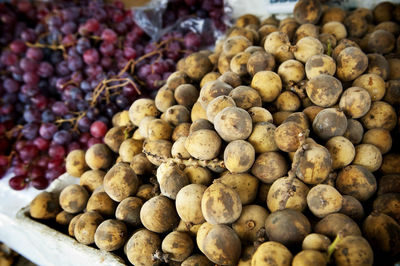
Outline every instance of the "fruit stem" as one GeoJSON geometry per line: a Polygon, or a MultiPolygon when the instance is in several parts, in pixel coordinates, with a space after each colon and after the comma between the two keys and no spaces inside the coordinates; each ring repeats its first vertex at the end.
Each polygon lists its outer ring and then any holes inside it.
{"type": "Polygon", "coordinates": [[[284,197],[279,203],[279,210],[282,210],[286,208],[287,201],[288,201],[291,196],[293,196],[294,191],[293,190],[293,184],[297,169],[298,168],[300,163],[300,159],[303,155],[307,147],[306,148],[305,142],[308,135],[308,131],[304,132],[303,132],[298,135],[300,144],[294,155],[291,168],[288,173],[287,193],[286,193],[284,197]]]}
{"type": "Polygon", "coordinates": [[[149,156],[154,158],[164,163],[171,165],[175,165],[175,164],[179,165],[183,165],[187,167],[191,166],[198,167],[207,167],[209,166],[215,168],[213,167],[218,167],[225,168],[225,166],[223,160],[214,159],[212,160],[202,160],[191,158],[187,159],[173,158],[165,158],[155,154],[153,154],[143,149],[143,153],[147,156],[149,156]]]}
{"type": "Polygon", "coordinates": [[[341,237],[340,234],[338,234],[335,239],[332,243],[328,248],[327,250],[328,256],[328,261],[330,261],[332,255],[336,249],[336,247],[339,243],[341,241],[341,237]]]}

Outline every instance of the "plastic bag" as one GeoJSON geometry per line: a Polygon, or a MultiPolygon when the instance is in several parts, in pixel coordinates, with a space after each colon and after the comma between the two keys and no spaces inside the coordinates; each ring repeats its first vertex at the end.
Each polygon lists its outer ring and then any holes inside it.
{"type": "Polygon", "coordinates": [[[143,29],[144,32],[151,37],[153,41],[157,40],[161,37],[162,23],[162,17],[168,3],[168,0],[153,0],[145,6],[132,8],[134,12],[134,19],[136,24],[143,29]]]}
{"type": "MultiPolygon", "coordinates": [[[[224,32],[217,29],[214,25],[213,21],[209,18],[201,18],[193,16],[182,17],[173,24],[167,27],[163,27],[163,14],[166,9],[168,4],[168,0],[153,0],[148,5],[137,8],[133,8],[135,23],[140,27],[151,37],[152,41],[157,41],[164,35],[172,31],[177,31],[184,34],[190,31],[200,35],[203,43],[202,48],[213,46],[215,41],[223,36],[224,32]]],[[[224,4],[224,11],[223,22],[227,27],[231,26],[231,17],[230,15],[232,10],[229,5],[224,4]]]]}

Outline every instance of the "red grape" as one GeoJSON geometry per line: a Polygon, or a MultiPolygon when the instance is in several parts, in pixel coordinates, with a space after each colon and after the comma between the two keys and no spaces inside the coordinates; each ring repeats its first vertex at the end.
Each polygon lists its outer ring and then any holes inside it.
{"type": "Polygon", "coordinates": [[[42,190],[48,187],[49,183],[48,178],[47,180],[44,176],[40,176],[40,177],[33,178],[31,181],[32,186],[37,189],[40,190],[42,190]]]}
{"type": "Polygon", "coordinates": [[[96,138],[100,138],[104,137],[107,132],[107,126],[104,122],[100,121],[95,121],[90,127],[90,132],[92,136],[96,138]]]}
{"type": "Polygon", "coordinates": [[[21,190],[27,187],[28,183],[26,181],[26,177],[24,176],[15,176],[9,180],[9,184],[12,189],[17,190],[21,190]]]}

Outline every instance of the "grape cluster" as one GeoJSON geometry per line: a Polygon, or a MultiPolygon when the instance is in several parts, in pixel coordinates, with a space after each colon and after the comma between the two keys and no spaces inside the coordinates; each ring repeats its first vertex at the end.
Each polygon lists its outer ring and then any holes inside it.
{"type": "MultiPolygon", "coordinates": [[[[172,31],[164,35],[159,42],[152,42],[150,37],[134,22],[133,10],[126,10],[121,2],[106,4],[99,1],[89,1],[48,3],[24,1],[14,1],[0,4],[0,93],[0,177],[12,170],[14,177],[8,182],[13,189],[22,190],[30,184],[38,189],[45,189],[50,182],[65,172],[64,157],[73,149],[86,149],[92,145],[101,142],[111,124],[113,115],[122,110],[127,109],[135,98],[140,97],[153,96],[158,89],[175,69],[176,62],[187,54],[198,50],[202,43],[199,34],[191,31],[183,32],[172,31]]],[[[171,14],[182,16],[193,15],[212,18],[217,28],[223,28],[221,17],[222,1],[175,1],[168,5],[164,17],[164,26],[174,23],[171,14]]]]}

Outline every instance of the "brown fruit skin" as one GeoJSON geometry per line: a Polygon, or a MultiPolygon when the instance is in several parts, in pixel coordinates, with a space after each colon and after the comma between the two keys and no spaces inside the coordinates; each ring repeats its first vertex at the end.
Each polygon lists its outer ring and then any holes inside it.
{"type": "Polygon", "coordinates": [[[322,266],[327,265],[327,260],[326,256],[322,253],[318,251],[314,250],[304,250],[295,255],[294,259],[293,257],[292,265],[295,266],[322,266]]]}
{"type": "Polygon", "coordinates": [[[298,123],[294,122],[286,122],[277,127],[275,131],[275,135],[274,138],[277,145],[280,150],[287,152],[293,152],[297,150],[300,145],[300,140],[305,137],[304,136],[304,129],[298,123]]]}
{"type": "Polygon", "coordinates": [[[346,16],[346,11],[343,9],[339,7],[329,7],[328,9],[324,11],[322,16],[321,23],[323,25],[327,23],[327,22],[334,21],[343,22],[346,16]]]}
{"type": "Polygon", "coordinates": [[[255,162],[251,170],[251,173],[264,183],[273,183],[277,179],[287,174],[289,167],[288,163],[284,157],[280,153],[272,151],[273,152],[268,152],[262,153],[257,157],[255,162]]]}
{"type": "Polygon", "coordinates": [[[266,218],[265,223],[266,234],[267,234],[269,240],[278,242],[286,246],[294,246],[302,242],[306,235],[308,235],[311,231],[311,226],[306,216],[299,211],[290,209],[286,209],[282,210],[273,212],[266,218]]]}
{"type": "Polygon", "coordinates": [[[163,233],[169,231],[177,225],[179,221],[179,217],[176,211],[173,201],[164,196],[155,196],[144,203],[140,211],[140,219],[145,228],[151,231],[158,233],[163,233]]]}
{"type": "Polygon", "coordinates": [[[334,187],[327,185],[323,184],[319,184],[311,188],[307,196],[307,203],[309,208],[314,215],[320,218],[322,218],[332,213],[338,212],[342,207],[342,196],[334,187]]]}
{"type": "Polygon", "coordinates": [[[158,157],[157,159],[158,156],[164,159],[170,158],[171,156],[171,152],[172,144],[170,141],[164,140],[146,140],[143,145],[143,149],[145,152],[147,159],[153,164],[157,166],[161,165],[162,161],[158,157]],[[153,156],[151,155],[157,155],[157,157],[153,156]]]}
{"type": "Polygon", "coordinates": [[[121,221],[113,219],[109,219],[101,223],[97,228],[94,237],[95,243],[97,247],[101,250],[109,251],[113,251],[118,249],[122,247],[125,243],[127,236],[127,229],[125,224],[121,221]]]}
{"type": "Polygon", "coordinates": [[[203,160],[209,160],[213,159],[218,156],[221,146],[221,139],[218,135],[214,130],[205,129],[201,129],[193,132],[188,136],[185,143],[185,147],[192,157],[203,160]]]}
{"type": "Polygon", "coordinates": [[[343,214],[339,213],[333,213],[325,217],[317,223],[314,227],[314,232],[320,234],[327,236],[331,239],[335,239],[335,238],[339,233],[343,237],[351,235],[361,236],[361,232],[359,226],[349,217],[343,214]]]}
{"type": "Polygon", "coordinates": [[[376,180],[373,174],[364,167],[357,165],[349,165],[340,171],[336,180],[336,187],[341,193],[346,195],[350,195],[354,197],[360,201],[364,201],[370,198],[375,192],[377,188],[376,180]]]}
{"type": "Polygon", "coordinates": [[[83,213],[79,214],[78,214],[73,217],[69,223],[68,228],[68,235],[72,237],[74,237],[74,230],[76,223],[78,220],[83,214],[83,213]]]}
{"type": "Polygon", "coordinates": [[[345,81],[350,81],[355,79],[363,73],[367,69],[368,65],[368,58],[359,48],[353,47],[348,47],[341,51],[337,59],[337,70],[336,74],[340,80],[345,81]]]}
{"type": "Polygon", "coordinates": [[[386,54],[391,52],[395,47],[396,40],[394,35],[392,33],[385,30],[375,30],[370,36],[368,40],[368,48],[369,52],[374,53],[379,53],[386,54]]]}
{"type": "Polygon", "coordinates": [[[119,203],[117,207],[115,212],[115,216],[117,219],[122,221],[128,225],[133,227],[137,227],[141,225],[140,216],[140,210],[143,204],[143,200],[137,197],[128,197],[119,203]]]}
{"type": "Polygon", "coordinates": [[[329,174],[332,169],[332,159],[330,154],[328,150],[324,146],[314,143],[311,143],[303,145],[303,149],[299,149],[294,156],[299,156],[299,165],[295,171],[297,177],[305,183],[315,185],[323,182],[327,178],[329,174]]]}
{"type": "Polygon", "coordinates": [[[308,23],[307,24],[303,24],[299,26],[296,30],[294,38],[294,43],[296,43],[300,40],[305,37],[313,37],[318,39],[319,35],[319,29],[316,25],[308,23]]]}
{"type": "Polygon", "coordinates": [[[165,112],[168,108],[176,104],[176,101],[174,97],[174,93],[173,89],[168,88],[167,86],[162,86],[158,91],[155,97],[155,105],[157,109],[161,112],[165,112]]]}
{"type": "Polygon", "coordinates": [[[316,116],[314,120],[312,125],[314,133],[320,138],[324,140],[327,140],[335,136],[340,136],[344,134],[347,128],[347,119],[344,113],[340,111],[335,108],[328,108],[319,112],[316,116]]]}
{"type": "Polygon", "coordinates": [[[29,212],[30,210],[30,215],[32,218],[39,219],[48,219],[55,218],[60,211],[60,207],[59,205],[57,196],[55,194],[48,192],[42,192],[36,196],[31,202],[29,212]]]}
{"type": "Polygon", "coordinates": [[[379,212],[383,213],[390,216],[398,222],[400,221],[400,193],[387,193],[380,195],[376,198],[375,199],[373,203],[373,210],[379,212]]]}
{"type": "Polygon", "coordinates": [[[135,194],[139,185],[139,180],[132,168],[128,164],[124,163],[117,163],[108,171],[104,178],[103,184],[105,192],[115,201],[120,202],[124,199],[130,196],[135,194]]]}
{"type": "Polygon", "coordinates": [[[103,184],[103,179],[106,173],[104,171],[98,170],[89,170],[85,172],[84,172],[80,178],[79,183],[82,186],[89,192],[93,192],[95,189],[103,184]]]}
{"type": "Polygon", "coordinates": [[[89,196],[88,192],[83,187],[79,185],[74,184],[66,187],[61,191],[59,199],[59,203],[62,209],[70,213],[77,213],[82,211],[86,206],[89,196]]]}
{"type": "Polygon", "coordinates": [[[329,107],[335,104],[338,100],[343,90],[342,84],[339,80],[332,76],[325,74],[321,74],[312,78],[307,82],[306,87],[306,91],[308,96],[314,104],[323,107],[329,107]]]}
{"type": "Polygon", "coordinates": [[[233,88],[235,88],[241,85],[242,85],[242,81],[240,77],[240,76],[235,73],[231,71],[226,71],[228,72],[223,73],[217,80],[227,84],[233,88]]]}
{"type": "Polygon", "coordinates": [[[307,78],[310,79],[314,78],[322,74],[330,75],[332,76],[335,74],[336,70],[336,65],[335,60],[333,60],[330,56],[322,54],[318,55],[315,55],[309,58],[306,63],[305,66],[305,70],[307,78]]]}
{"type": "Polygon", "coordinates": [[[68,226],[72,219],[76,216],[75,214],[71,214],[65,211],[62,211],[58,213],[55,219],[57,224],[64,226],[68,226]]]}
{"type": "Polygon", "coordinates": [[[384,102],[385,101],[392,105],[399,105],[400,103],[400,81],[398,80],[390,80],[385,84],[387,84],[386,93],[384,98],[384,102]]]}
{"type": "Polygon", "coordinates": [[[218,113],[224,109],[228,107],[236,107],[236,104],[234,100],[231,96],[222,95],[215,98],[212,101],[211,100],[207,106],[206,111],[207,119],[212,123],[214,123],[215,118],[218,113]]]}
{"type": "Polygon", "coordinates": [[[394,219],[387,215],[382,213],[377,212],[373,212],[364,220],[363,227],[363,232],[365,236],[374,249],[375,250],[380,251],[387,255],[394,256],[398,255],[400,252],[400,226],[394,219]]]}
{"type": "Polygon", "coordinates": [[[339,169],[344,167],[348,165],[353,161],[355,154],[355,150],[354,146],[351,142],[351,141],[346,138],[342,136],[337,136],[330,139],[326,142],[325,147],[327,148],[331,155],[332,159],[332,168],[335,169],[339,169]]]}
{"type": "Polygon", "coordinates": [[[93,211],[91,212],[87,212],[81,215],[77,221],[74,227],[74,235],[77,241],[80,243],[87,245],[93,244],[95,240],[94,238],[95,232],[99,225],[103,222],[103,217],[98,213],[93,211]]]}
{"type": "Polygon", "coordinates": [[[339,242],[333,255],[336,265],[351,265],[368,266],[372,266],[374,257],[373,251],[370,245],[366,239],[360,236],[347,236],[339,242]]]}
{"type": "Polygon", "coordinates": [[[392,174],[399,174],[400,172],[400,154],[394,153],[389,153],[383,156],[383,161],[380,170],[381,173],[385,175],[392,174]]]}
{"type": "Polygon", "coordinates": [[[385,102],[381,101],[377,101],[372,103],[370,110],[360,119],[361,122],[366,129],[379,128],[383,128],[389,130],[389,131],[393,130],[396,125],[397,121],[397,116],[394,108],[389,104],[385,102]]]}
{"type": "Polygon", "coordinates": [[[232,228],[226,225],[213,225],[207,233],[204,239],[202,248],[203,252],[207,257],[211,261],[219,265],[235,265],[239,259],[241,252],[241,243],[239,238],[232,228]]]}
{"type": "Polygon", "coordinates": [[[385,81],[388,77],[389,73],[389,64],[387,60],[381,54],[377,53],[367,54],[369,64],[368,67],[367,72],[370,74],[376,74],[383,78],[385,81]]]}
{"type": "Polygon", "coordinates": [[[252,53],[247,62],[247,72],[252,76],[254,76],[257,72],[266,70],[271,71],[273,71],[275,67],[275,59],[272,54],[269,53],[264,51],[257,51],[253,53],[252,53]]]}
{"type": "Polygon", "coordinates": [[[345,39],[340,40],[334,48],[332,52],[332,58],[335,59],[337,65],[337,60],[340,53],[342,51],[346,48],[350,47],[354,47],[359,48],[359,45],[354,41],[345,38],[345,39]]]}
{"type": "Polygon", "coordinates": [[[180,189],[176,197],[175,205],[176,205],[177,212],[180,217],[184,222],[194,224],[200,224],[205,222],[201,209],[201,200],[204,193],[207,187],[203,185],[199,184],[190,184],[180,189]]]}
{"type": "Polygon", "coordinates": [[[108,196],[106,192],[101,191],[92,194],[89,199],[86,206],[86,211],[96,211],[103,216],[107,217],[108,216],[114,216],[115,211],[117,206],[116,202],[115,202],[108,196]]]}
{"type": "Polygon", "coordinates": [[[353,146],[355,144],[359,144],[362,140],[364,132],[363,126],[362,125],[358,120],[352,119],[348,119],[347,122],[348,124],[345,133],[342,135],[352,142],[353,146]]]}
{"type": "MultiPolygon", "coordinates": [[[[224,82],[219,79],[217,79],[217,80],[206,83],[201,89],[199,95],[198,101],[204,109],[205,111],[210,101],[211,102],[214,99],[218,97],[218,96],[227,95],[230,93],[233,88],[230,84],[224,82]]],[[[194,105],[193,108],[195,107],[194,105]]]]}
{"type": "Polygon", "coordinates": [[[146,229],[142,228],[135,232],[130,238],[127,242],[124,249],[128,259],[131,264],[138,266],[146,266],[151,265],[156,266],[162,262],[153,258],[154,253],[161,248],[161,241],[158,235],[146,229]]]}
{"type": "Polygon", "coordinates": [[[294,17],[298,23],[303,24],[307,23],[316,24],[319,20],[322,14],[322,7],[319,1],[315,0],[301,0],[296,3],[293,12],[294,17]]]}
{"type": "Polygon", "coordinates": [[[400,193],[400,175],[398,174],[388,174],[390,175],[385,175],[380,178],[379,181],[378,190],[377,194],[380,195],[387,193],[400,193]]]}
{"type": "MultiPolygon", "coordinates": [[[[226,56],[231,57],[232,57],[238,53],[243,51],[248,47],[252,45],[251,41],[246,38],[247,37],[241,36],[233,36],[228,38],[224,41],[223,48],[223,52],[226,56]]],[[[206,72],[207,73],[210,71],[206,72]]]]}
{"type": "Polygon", "coordinates": [[[169,259],[173,261],[181,262],[185,260],[192,252],[193,248],[193,242],[189,235],[188,234],[184,232],[173,231],[167,235],[163,240],[161,244],[162,251],[166,254],[169,254],[169,259]]]}
{"type": "Polygon", "coordinates": [[[140,121],[145,117],[148,116],[153,116],[155,117],[159,115],[159,112],[156,107],[155,104],[154,100],[150,99],[148,99],[142,98],[144,99],[139,99],[133,102],[129,109],[129,117],[131,121],[135,126],[139,126],[140,121]]]}
{"type": "Polygon", "coordinates": [[[252,107],[261,107],[262,105],[262,101],[260,96],[258,92],[252,88],[248,86],[238,86],[229,93],[229,96],[233,99],[236,104],[236,106],[246,110],[250,109],[252,107]]]}
{"type": "Polygon", "coordinates": [[[348,216],[353,219],[357,221],[361,221],[362,218],[364,218],[364,209],[362,204],[355,198],[351,196],[347,195],[343,195],[343,198],[342,207],[339,212],[348,216]]]}
{"type": "Polygon", "coordinates": [[[189,257],[182,262],[181,266],[195,266],[193,265],[202,266],[213,266],[213,263],[207,259],[207,257],[203,255],[197,254],[196,254],[189,257]]]}
{"type": "Polygon", "coordinates": [[[261,244],[257,249],[253,255],[251,262],[251,266],[273,266],[277,265],[284,266],[290,266],[293,257],[291,253],[285,246],[278,242],[272,241],[268,241],[261,244]]]}
{"type": "Polygon", "coordinates": [[[367,90],[359,87],[350,87],[344,91],[340,99],[339,106],[344,112],[345,114],[354,119],[359,118],[363,116],[369,111],[371,104],[371,99],[370,95],[367,90]]]}
{"type": "Polygon", "coordinates": [[[253,146],[249,142],[242,140],[234,140],[229,143],[226,147],[224,151],[224,163],[226,168],[232,173],[243,173],[248,171],[252,166],[254,162],[255,158],[255,151],[253,146]]]}
{"type": "Polygon", "coordinates": [[[350,14],[352,15],[346,17],[344,21],[344,25],[345,25],[348,31],[349,36],[354,38],[360,38],[364,36],[367,32],[368,28],[366,19],[356,14],[350,14]]]}
{"type": "Polygon", "coordinates": [[[376,74],[383,78],[385,81],[388,77],[389,73],[389,64],[387,60],[381,54],[377,53],[367,54],[369,64],[368,67],[367,72],[370,74],[376,74]]]}
{"type": "Polygon", "coordinates": [[[189,55],[185,60],[185,64],[184,62],[185,67],[184,71],[188,77],[196,81],[200,81],[203,76],[211,71],[213,66],[212,65],[208,57],[200,52],[199,52],[189,55]]]}
{"type": "Polygon", "coordinates": [[[243,207],[241,215],[236,222],[232,224],[232,227],[243,242],[247,242],[252,243],[257,240],[257,234],[260,229],[265,225],[265,221],[269,214],[266,209],[258,205],[247,205],[243,207]]]}
{"type": "Polygon", "coordinates": [[[322,26],[321,33],[330,34],[332,34],[338,42],[339,41],[347,37],[347,31],[345,26],[342,22],[336,21],[331,21],[326,23],[322,26]]]}
{"type": "Polygon", "coordinates": [[[310,250],[323,251],[321,252],[327,251],[331,243],[330,239],[326,236],[321,234],[313,233],[311,233],[306,236],[303,241],[302,245],[302,249],[305,250],[310,250]]]}
{"type": "Polygon", "coordinates": [[[201,202],[201,209],[204,217],[207,222],[211,224],[228,224],[232,223],[238,219],[241,213],[242,209],[242,204],[238,193],[233,189],[228,186],[221,183],[214,183],[206,189],[203,195],[201,202]]]}
{"type": "Polygon", "coordinates": [[[175,89],[174,96],[176,100],[179,105],[182,105],[188,108],[191,108],[195,102],[196,102],[199,95],[199,92],[196,87],[191,84],[182,84],[175,89]]]}
{"type": "Polygon", "coordinates": [[[373,172],[377,171],[380,167],[382,163],[382,155],[379,149],[375,146],[371,144],[360,144],[355,147],[355,153],[356,151],[355,157],[352,163],[355,165],[360,165],[365,167],[365,168],[371,172],[373,172]]]}
{"type": "Polygon", "coordinates": [[[246,173],[236,174],[227,173],[213,182],[219,182],[228,186],[235,190],[238,194],[243,205],[249,204],[253,202],[257,195],[257,191],[259,183],[258,179],[250,174],[246,173]]]}
{"type": "Polygon", "coordinates": [[[118,153],[120,146],[125,139],[126,139],[126,135],[125,130],[127,130],[127,128],[125,127],[114,127],[110,129],[109,129],[104,137],[104,142],[113,152],[118,153]]]}
{"type": "Polygon", "coordinates": [[[112,165],[113,161],[113,155],[111,150],[104,144],[99,143],[93,145],[86,151],[85,156],[85,160],[88,166],[93,170],[106,169],[108,168],[112,165]]]}
{"type": "Polygon", "coordinates": [[[251,87],[258,91],[260,95],[263,102],[271,102],[275,100],[279,95],[282,89],[282,81],[279,75],[276,73],[272,71],[258,71],[253,77],[251,83],[251,87]]]}
{"type": "Polygon", "coordinates": [[[248,112],[241,108],[235,107],[227,107],[217,114],[214,120],[215,129],[221,137],[224,140],[228,142],[235,140],[242,140],[247,139],[250,135],[252,131],[252,120],[248,112]]]}
{"type": "Polygon", "coordinates": [[[175,200],[177,194],[180,189],[189,184],[189,180],[185,173],[180,169],[178,165],[170,165],[166,163],[162,163],[157,169],[156,175],[160,190],[161,194],[171,199],[175,200]]]}
{"type": "Polygon", "coordinates": [[[382,22],[391,20],[392,18],[392,12],[395,7],[394,4],[387,1],[383,1],[385,2],[380,3],[374,7],[373,11],[373,15],[375,23],[377,23],[377,24],[382,22]]]}
{"type": "Polygon", "coordinates": [[[267,204],[269,211],[273,212],[287,208],[297,210],[302,211],[306,208],[307,204],[306,197],[309,191],[309,189],[303,182],[296,178],[293,179],[293,183],[288,177],[283,177],[276,180],[271,186],[268,192],[267,199],[267,204]],[[286,198],[289,193],[290,197],[286,198]]]}
{"type": "Polygon", "coordinates": [[[76,177],[80,177],[87,169],[88,171],[88,167],[85,160],[85,151],[81,150],[72,150],[67,156],[66,161],[66,165],[65,165],[67,173],[71,175],[76,177]]]}

